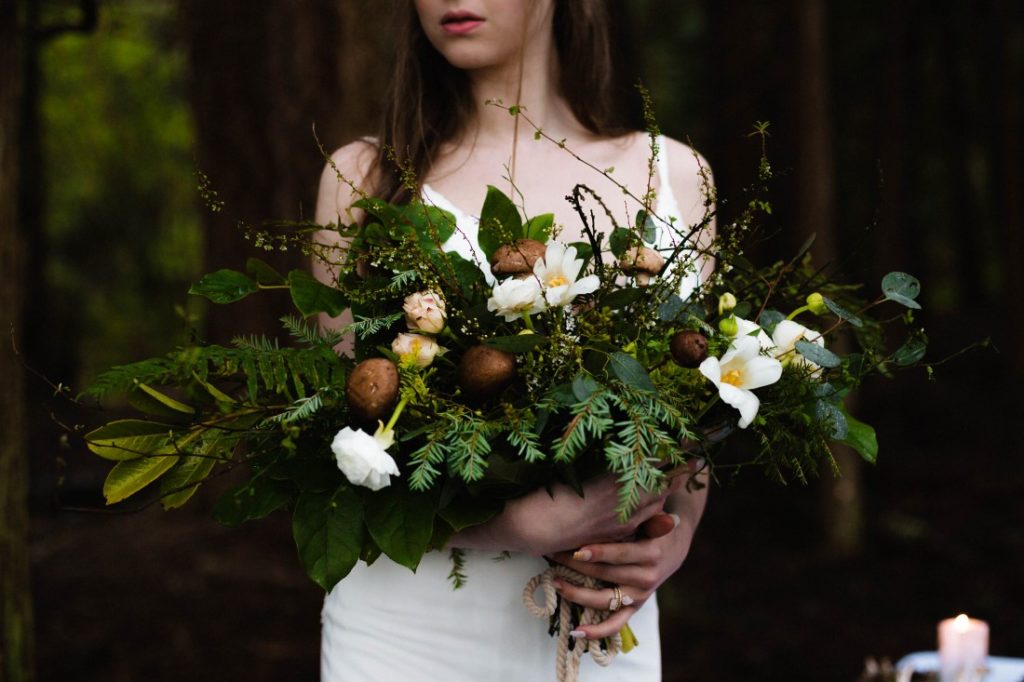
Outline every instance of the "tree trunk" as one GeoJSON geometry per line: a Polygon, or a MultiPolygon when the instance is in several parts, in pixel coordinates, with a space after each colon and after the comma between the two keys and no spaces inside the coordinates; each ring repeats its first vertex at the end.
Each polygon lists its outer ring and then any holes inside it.
{"type": "MultiPolygon", "coordinates": [[[[296,248],[286,253],[246,251],[237,224],[240,220],[252,224],[268,219],[311,218],[323,159],[317,148],[313,127],[327,152],[356,135],[369,133],[386,79],[386,59],[382,58],[385,14],[377,3],[312,0],[265,3],[258,12],[245,0],[224,0],[214,3],[197,0],[182,0],[184,29],[189,46],[191,69],[190,95],[195,119],[198,168],[208,175],[225,209],[205,214],[205,262],[208,270],[226,267],[242,269],[246,255],[258,256],[281,270],[309,266],[296,248]]],[[[275,333],[279,328],[278,317],[287,310],[286,297],[274,302],[265,295],[217,309],[207,317],[207,340],[221,343],[241,333],[275,333]]]]}
{"type": "MultiPolygon", "coordinates": [[[[817,264],[836,264],[840,253],[836,224],[834,169],[828,89],[827,11],[825,0],[797,0],[798,41],[798,81],[796,109],[799,126],[797,175],[798,179],[797,222],[802,239],[813,233],[817,236],[811,252],[817,264]]],[[[842,472],[841,478],[829,477],[823,479],[823,496],[827,541],[831,550],[841,554],[854,554],[861,548],[863,540],[863,519],[860,460],[853,450],[844,446],[833,446],[833,455],[842,472]]]]}
{"type": "Polygon", "coordinates": [[[0,290],[0,436],[0,603],[0,678],[13,682],[34,680],[33,655],[33,626],[29,580],[27,487],[24,380],[21,366],[11,347],[22,328],[24,253],[24,237],[18,218],[18,166],[19,107],[21,91],[21,52],[23,35],[20,30],[19,2],[15,0],[0,0],[0,272],[5,280],[0,290]]]}

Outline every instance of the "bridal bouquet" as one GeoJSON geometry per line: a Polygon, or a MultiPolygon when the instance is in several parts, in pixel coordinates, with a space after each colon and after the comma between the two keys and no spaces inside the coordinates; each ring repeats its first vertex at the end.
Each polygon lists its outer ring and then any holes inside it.
{"type": "Polygon", "coordinates": [[[257,232],[259,244],[300,243],[330,269],[332,281],[320,281],[303,269],[284,274],[253,258],[244,272],[220,269],[196,282],[190,292],[224,305],[268,289],[287,289],[297,313],[280,318],[295,343],[283,347],[276,338],[238,336],[231,346],[195,345],[106,371],[86,392],[97,398],[123,393],[141,416],[109,422],[84,437],[92,452],[114,462],[103,489],[110,505],[147,490],[169,509],[183,505],[215,471],[246,465],[246,481],[220,498],[214,515],[231,525],[288,509],[300,558],[311,578],[327,591],[360,561],[372,562],[381,554],[414,570],[427,550],[443,548],[454,533],[499,514],[505,500],[559,481],[579,489],[586,478],[609,471],[619,479],[619,514],[629,516],[642,491],[656,491],[697,457],[718,467],[718,443],[732,433],[752,434],[758,463],[771,477],[805,479],[822,463],[832,464],[829,442],[847,443],[872,462],[878,453],[874,429],[851,416],[842,401],[869,374],[919,362],[925,350],[924,334],[911,328],[920,284],[906,273],[890,272],[870,299],[858,287],[831,282],[801,253],[789,261],[756,268],[741,257],[740,241],[752,228],[759,201],[703,249],[695,238],[712,221],[715,198],[708,188],[707,211],[699,224],[681,225],[652,213],[653,196],[640,197],[636,215],[621,223],[587,187],[580,185],[569,198],[582,222],[583,241],[566,242],[551,213],[528,217],[498,188],[489,187],[470,258],[445,246],[459,235],[453,215],[421,201],[397,206],[366,195],[356,205],[367,216],[361,225],[300,226],[289,233],[257,232]],[[311,318],[323,312],[334,317],[350,307],[355,321],[339,332],[321,331],[311,318]],[[894,320],[910,328],[909,339],[891,352],[883,333],[894,320]],[[889,321],[870,316],[876,306],[887,302],[906,310],[889,321]],[[850,352],[839,354],[832,339],[839,328],[851,332],[850,352]],[[334,230],[344,247],[308,239],[317,230],[334,230]],[[717,273],[701,283],[696,272],[712,253],[717,273]],[[608,215],[614,226],[606,233],[595,228],[594,210],[608,215]],[[334,350],[350,335],[356,338],[354,358],[334,350]]]}

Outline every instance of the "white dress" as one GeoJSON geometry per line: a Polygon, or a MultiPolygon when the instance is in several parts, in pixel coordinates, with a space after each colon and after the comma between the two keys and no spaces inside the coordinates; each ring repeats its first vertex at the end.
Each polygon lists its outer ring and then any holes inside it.
{"type": "MultiPolygon", "coordinates": [[[[467,583],[456,591],[448,580],[451,564],[448,551],[425,554],[416,574],[382,556],[371,567],[362,562],[326,596],[322,612],[321,682],[401,681],[406,682],[546,682],[555,680],[555,639],[548,634],[548,622],[530,615],[521,601],[525,583],[548,567],[546,560],[518,553],[502,559],[497,552],[465,550],[467,583]]],[[[607,667],[601,667],[585,654],[580,671],[580,682],[656,682],[661,680],[661,658],[656,597],[652,597],[629,621],[640,645],[627,654],[621,654],[607,667]]],[[[443,247],[471,259],[476,245],[477,223],[428,186],[423,187],[424,200],[455,214],[459,229],[443,247]]],[[[681,215],[669,183],[664,140],[658,160],[659,187],[658,206],[661,216],[681,215]]],[[[680,292],[685,298],[698,282],[696,273],[684,281],[680,292]]],[[[669,230],[659,230],[659,247],[671,245],[669,230]]]]}

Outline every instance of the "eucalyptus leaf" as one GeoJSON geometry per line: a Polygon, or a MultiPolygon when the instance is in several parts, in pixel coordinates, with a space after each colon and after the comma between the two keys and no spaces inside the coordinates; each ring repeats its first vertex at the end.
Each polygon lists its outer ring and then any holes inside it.
{"type": "Polygon", "coordinates": [[[397,563],[415,571],[428,547],[432,535],[437,503],[437,489],[422,493],[409,491],[398,484],[378,494],[371,493],[366,496],[366,526],[374,541],[387,556],[397,563]]]}
{"type": "Polygon", "coordinates": [[[631,356],[623,352],[616,352],[611,355],[609,366],[610,372],[622,382],[644,391],[655,392],[656,388],[646,370],[641,363],[631,356]]]}
{"type": "Polygon", "coordinates": [[[655,244],[658,239],[658,227],[652,215],[646,214],[643,226],[643,231],[642,233],[643,241],[651,245],[655,244]]]}
{"type": "Polygon", "coordinates": [[[299,497],[294,511],[292,525],[293,534],[300,559],[310,578],[326,591],[330,590],[352,570],[363,551],[363,506],[359,496],[349,485],[343,485],[331,493],[304,493],[299,497]]]}
{"type": "Polygon", "coordinates": [[[857,315],[838,304],[828,297],[822,296],[823,301],[826,307],[838,317],[846,321],[853,326],[859,328],[863,327],[863,321],[857,315]]]}
{"type": "Polygon", "coordinates": [[[155,481],[174,466],[179,459],[179,455],[166,455],[164,456],[147,456],[119,462],[111,469],[106,478],[103,487],[103,493],[107,504],[110,505],[123,500],[138,492],[155,481]]]}
{"type": "Polygon", "coordinates": [[[829,435],[832,440],[841,441],[847,437],[848,431],[848,422],[842,410],[835,404],[829,401],[823,400],[818,400],[815,404],[815,416],[819,422],[830,424],[830,431],[829,435]]]}
{"type": "Polygon", "coordinates": [[[530,352],[539,347],[547,344],[550,340],[548,337],[540,334],[533,333],[527,334],[493,337],[485,341],[485,345],[510,353],[518,354],[530,352]]]}
{"type": "Polygon", "coordinates": [[[259,290],[257,282],[241,272],[228,269],[222,269],[212,273],[205,275],[197,283],[192,285],[188,293],[203,296],[215,303],[224,304],[238,301],[259,290]]]}
{"type": "Polygon", "coordinates": [[[679,320],[681,314],[684,310],[686,306],[684,301],[678,295],[673,293],[663,302],[659,305],[658,312],[658,316],[661,321],[668,322],[673,322],[679,320]]]}
{"type": "Polygon", "coordinates": [[[133,460],[151,454],[162,454],[173,452],[169,439],[175,427],[151,421],[127,419],[111,422],[86,434],[84,438],[88,448],[94,453],[106,459],[115,460],[133,460]]]}
{"type": "Polygon", "coordinates": [[[288,274],[288,282],[293,303],[303,316],[308,316],[323,312],[333,317],[340,315],[349,305],[343,293],[339,290],[321,283],[305,270],[295,269],[288,274]]]}
{"type": "Polygon", "coordinates": [[[903,366],[907,366],[915,364],[923,358],[927,349],[927,343],[923,340],[919,338],[911,338],[893,354],[893,361],[898,365],[903,366]]]}
{"type": "Polygon", "coordinates": [[[915,301],[920,292],[920,283],[916,278],[906,273],[895,271],[889,273],[883,277],[881,285],[884,296],[888,299],[912,309],[921,309],[920,304],[915,301]]]}
{"type": "Polygon", "coordinates": [[[798,353],[812,362],[822,367],[829,368],[834,368],[840,366],[841,360],[837,355],[827,349],[805,340],[801,339],[796,341],[795,346],[798,353]]]}
{"type": "Polygon", "coordinates": [[[784,314],[777,310],[773,309],[766,309],[761,314],[758,320],[758,324],[769,336],[774,333],[775,327],[787,317],[784,314]]]}

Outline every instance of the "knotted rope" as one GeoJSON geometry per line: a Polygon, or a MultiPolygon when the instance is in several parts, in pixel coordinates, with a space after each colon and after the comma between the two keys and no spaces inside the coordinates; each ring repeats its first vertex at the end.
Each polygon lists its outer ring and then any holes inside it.
{"type": "MultiPolygon", "coordinates": [[[[581,657],[586,650],[600,666],[608,666],[621,649],[622,642],[620,634],[616,633],[606,640],[606,648],[602,649],[601,641],[570,638],[569,632],[574,629],[572,622],[572,605],[568,600],[559,597],[552,582],[555,577],[584,588],[599,589],[604,586],[597,579],[589,577],[563,565],[555,565],[529,580],[523,592],[523,602],[530,613],[539,618],[550,620],[558,612],[556,660],[556,682],[578,682],[581,657]],[[538,603],[535,596],[538,588],[542,588],[544,599],[543,603],[538,603]]],[[[611,612],[606,610],[583,607],[578,626],[603,622],[611,612]]]]}

